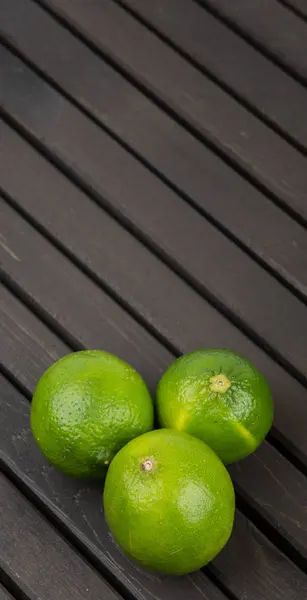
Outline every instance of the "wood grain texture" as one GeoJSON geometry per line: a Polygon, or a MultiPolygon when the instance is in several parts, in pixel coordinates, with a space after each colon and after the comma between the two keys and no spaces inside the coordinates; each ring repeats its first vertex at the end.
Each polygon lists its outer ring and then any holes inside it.
{"type": "Polygon", "coordinates": [[[248,35],[255,44],[261,48],[282,65],[286,66],[295,76],[307,83],[307,24],[281,4],[275,0],[235,0],[231,2],[227,0],[199,0],[206,6],[211,7],[241,30],[244,35],[248,35]]]}
{"type": "Polygon", "coordinates": [[[219,87],[182,58],[168,46],[119,6],[108,0],[101,2],[90,2],[90,11],[87,3],[70,0],[44,0],[45,4],[55,7],[84,32],[89,39],[114,59],[143,86],[165,103],[200,134],[201,133],[241,167],[290,207],[300,213],[305,211],[306,203],[306,158],[288,144],[219,87]]]}
{"type": "MultiPolygon", "coordinates": [[[[11,41],[70,94],[81,105],[126,142],[172,183],[188,195],[198,208],[216,220],[262,261],[307,300],[307,243],[306,230],[288,216],[182,128],[174,122],[114,70],[100,59],[82,43],[63,28],[41,9],[32,3],[22,2],[23,11],[19,10],[20,0],[12,0],[8,4],[0,26],[11,41]],[[86,64],[86,69],[75,69],[79,64],[86,64]],[[274,231],[270,225],[274,221],[274,231]]],[[[12,170],[3,165],[4,175],[10,176],[12,170]]],[[[199,13],[204,14],[203,10],[198,7],[199,13]]]]}
{"type": "MultiPolygon", "coordinates": [[[[250,457],[245,461],[231,467],[231,474],[243,498],[251,505],[261,518],[265,520],[283,537],[282,544],[299,564],[307,566],[307,519],[304,507],[307,501],[306,492],[306,478],[265,442],[256,454],[250,457]],[[295,513],[295,520],[291,517],[295,513]]],[[[31,314],[29,320],[27,308],[21,313],[18,301],[8,293],[6,304],[10,306],[10,320],[4,319],[3,348],[8,347],[12,349],[8,354],[4,351],[0,359],[8,372],[27,388],[28,393],[32,393],[34,385],[44,369],[41,363],[42,359],[40,349],[43,343],[47,350],[49,345],[58,348],[56,337],[50,338],[50,333],[45,331],[46,327],[31,314]],[[27,353],[27,340],[23,332],[28,332],[33,348],[32,355],[27,353]],[[16,324],[13,331],[9,330],[11,320],[16,324]],[[36,333],[33,345],[33,329],[36,333]],[[19,327],[22,335],[17,335],[19,327]]],[[[52,361],[50,355],[46,354],[44,357],[46,369],[52,361]]],[[[300,413],[296,413],[297,421],[306,421],[300,413]]],[[[63,349],[60,345],[59,356],[63,355],[63,349]]]]}
{"type": "Polygon", "coordinates": [[[119,600],[120,596],[114,591],[109,586],[64,540],[2,474],[0,474],[0,501],[1,521],[0,554],[1,568],[5,571],[6,565],[10,573],[14,573],[19,586],[31,600],[66,600],[73,598],[80,600],[89,597],[94,599],[119,600]]]}
{"type": "MultiPolygon", "coordinates": [[[[284,371],[228,321],[204,300],[176,274],[167,267],[143,245],[77,188],[7,125],[2,124],[2,140],[5,147],[5,157],[2,170],[0,165],[0,180],[6,191],[18,206],[23,210],[68,251],[80,261],[82,267],[109,289],[131,310],[170,345],[178,354],[194,350],[199,347],[208,346],[229,347],[250,358],[266,376],[272,388],[276,404],[275,435],[298,457],[307,465],[307,444],[304,423],[307,418],[306,390],[284,371]],[[16,155],[20,156],[18,172],[14,172],[14,159],[16,155]],[[137,269],[131,269],[131,265],[137,265],[137,269]],[[39,203],[41,210],[36,211],[39,203]]],[[[13,327],[10,321],[6,327],[13,327]]]]}
{"type": "MultiPolygon", "coordinates": [[[[29,403],[4,380],[1,384],[3,390],[0,404],[3,416],[0,425],[3,442],[2,458],[16,474],[50,507],[68,524],[87,546],[89,541],[100,561],[107,562],[109,569],[123,581],[128,588],[140,598],[140,593],[145,592],[145,598],[151,597],[168,599],[172,597],[185,598],[189,592],[192,599],[201,597],[223,599],[222,595],[201,572],[184,578],[177,578],[153,576],[134,566],[121,552],[110,536],[101,512],[101,490],[95,486],[70,479],[57,472],[45,462],[35,445],[29,430],[29,403]]],[[[265,594],[274,600],[305,600],[307,577],[275,547],[241,514],[237,511],[235,528],[231,540],[223,551],[213,562],[212,569],[221,583],[241,600],[257,600],[265,594]]]]}
{"type": "Polygon", "coordinates": [[[3,67],[0,73],[0,83],[3,87],[3,104],[19,123],[24,127],[58,160],[89,188],[95,192],[97,199],[147,241],[199,290],[208,297],[255,339],[286,363],[300,376],[307,377],[307,369],[305,357],[307,330],[307,307],[249,257],[181,199],[110,137],[10,53],[2,47],[1,54],[3,67]]]}
{"type": "MultiPolygon", "coordinates": [[[[153,3],[149,0],[120,0],[128,7],[134,10],[151,24],[201,66],[205,68],[233,93],[271,123],[277,126],[281,131],[306,148],[307,144],[307,128],[306,105],[307,90],[264,56],[215,17],[192,0],[157,0],[153,3]]],[[[306,7],[306,1],[302,0],[306,7]]]]}

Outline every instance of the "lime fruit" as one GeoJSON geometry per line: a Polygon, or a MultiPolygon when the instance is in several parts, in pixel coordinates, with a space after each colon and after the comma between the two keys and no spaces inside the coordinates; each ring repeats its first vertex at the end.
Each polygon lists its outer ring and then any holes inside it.
{"type": "Polygon", "coordinates": [[[106,477],[104,493],[104,507],[106,520],[115,539],[127,555],[133,558],[148,569],[168,574],[183,574],[199,569],[213,559],[226,543],[231,533],[234,518],[235,500],[232,482],[223,464],[214,452],[204,443],[188,434],[165,429],[149,432],[128,443],[113,459],[106,477]]]}
{"type": "Polygon", "coordinates": [[[72,476],[98,478],[104,476],[108,465],[118,450],[135,437],[153,428],[153,404],[148,390],[141,376],[129,365],[115,356],[99,350],[71,353],[51,366],[42,376],[37,386],[33,397],[31,409],[31,427],[36,442],[48,460],[59,469],[72,476]]]}
{"type": "Polygon", "coordinates": [[[269,387],[263,375],[246,359],[228,350],[212,349],[204,349],[182,356],[169,367],[159,382],[157,390],[157,411],[161,426],[187,432],[206,442],[218,455],[226,465],[243,458],[255,450],[263,440],[271,427],[273,419],[273,404],[269,387]]]}

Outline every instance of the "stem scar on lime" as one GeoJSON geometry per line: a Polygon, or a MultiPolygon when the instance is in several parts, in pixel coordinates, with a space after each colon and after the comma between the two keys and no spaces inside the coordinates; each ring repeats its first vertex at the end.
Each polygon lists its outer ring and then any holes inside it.
{"type": "Polygon", "coordinates": [[[231,387],[231,383],[229,379],[224,374],[220,373],[219,375],[212,376],[209,381],[210,381],[211,385],[210,387],[211,391],[219,393],[224,393],[231,387]]]}
{"type": "Polygon", "coordinates": [[[144,472],[148,472],[152,471],[154,467],[154,463],[153,463],[152,459],[145,459],[142,463],[141,467],[144,472]]]}

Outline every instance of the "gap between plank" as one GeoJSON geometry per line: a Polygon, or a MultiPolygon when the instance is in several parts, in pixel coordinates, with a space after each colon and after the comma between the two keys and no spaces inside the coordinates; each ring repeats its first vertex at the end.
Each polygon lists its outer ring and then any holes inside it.
{"type": "Polygon", "coordinates": [[[85,350],[84,346],[70,334],[36,302],[7,274],[0,266],[0,281],[18,298],[41,320],[44,324],[70,347],[74,351],[85,350]]]}
{"type": "MultiPolygon", "coordinates": [[[[300,18],[307,23],[307,15],[302,12],[299,7],[294,6],[289,0],[277,0],[278,2],[289,10],[298,17],[300,18]]],[[[307,3],[306,5],[306,11],[307,9],[307,3]]]]}
{"type": "MultiPolygon", "coordinates": [[[[12,600],[33,600],[33,596],[27,588],[20,586],[19,582],[17,582],[13,572],[7,566],[3,564],[2,560],[0,560],[0,582],[6,591],[12,596],[12,600]]],[[[0,459],[0,465],[1,463],[1,457],[0,459]]],[[[1,466],[0,471],[1,473],[1,466]]]]}
{"type": "Polygon", "coordinates": [[[258,42],[240,26],[235,23],[232,19],[220,13],[218,9],[208,4],[206,0],[192,0],[205,10],[217,18],[236,34],[243,39],[288,75],[299,83],[304,87],[307,87],[307,80],[302,76],[297,73],[281,61],[281,60],[262,44],[258,42]]]}

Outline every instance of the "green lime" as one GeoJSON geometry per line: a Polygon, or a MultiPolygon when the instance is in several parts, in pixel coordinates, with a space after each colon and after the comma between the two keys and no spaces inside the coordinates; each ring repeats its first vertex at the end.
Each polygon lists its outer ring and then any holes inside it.
{"type": "Polygon", "coordinates": [[[204,349],[182,356],[169,367],[159,382],[157,390],[157,408],[159,420],[162,427],[167,427],[187,432],[203,440],[214,450],[225,464],[235,462],[253,452],[263,440],[271,427],[273,418],[273,404],[269,387],[263,375],[246,359],[230,351],[217,349],[204,349]]]}
{"type": "Polygon", "coordinates": [[[115,539],[125,552],[148,569],[169,574],[183,574],[199,569],[213,559],[226,543],[231,533],[234,518],[235,500],[232,482],[223,464],[214,452],[203,442],[187,434],[165,429],[149,432],[128,443],[114,458],[107,474],[104,492],[104,507],[106,520],[115,539]]]}
{"type": "Polygon", "coordinates": [[[129,365],[115,356],[99,350],[71,353],[51,366],[40,379],[33,397],[31,409],[31,427],[36,442],[48,460],[55,466],[67,474],[78,477],[103,477],[108,465],[118,450],[133,438],[153,428],[153,404],[147,388],[141,376],[129,365]]]}

